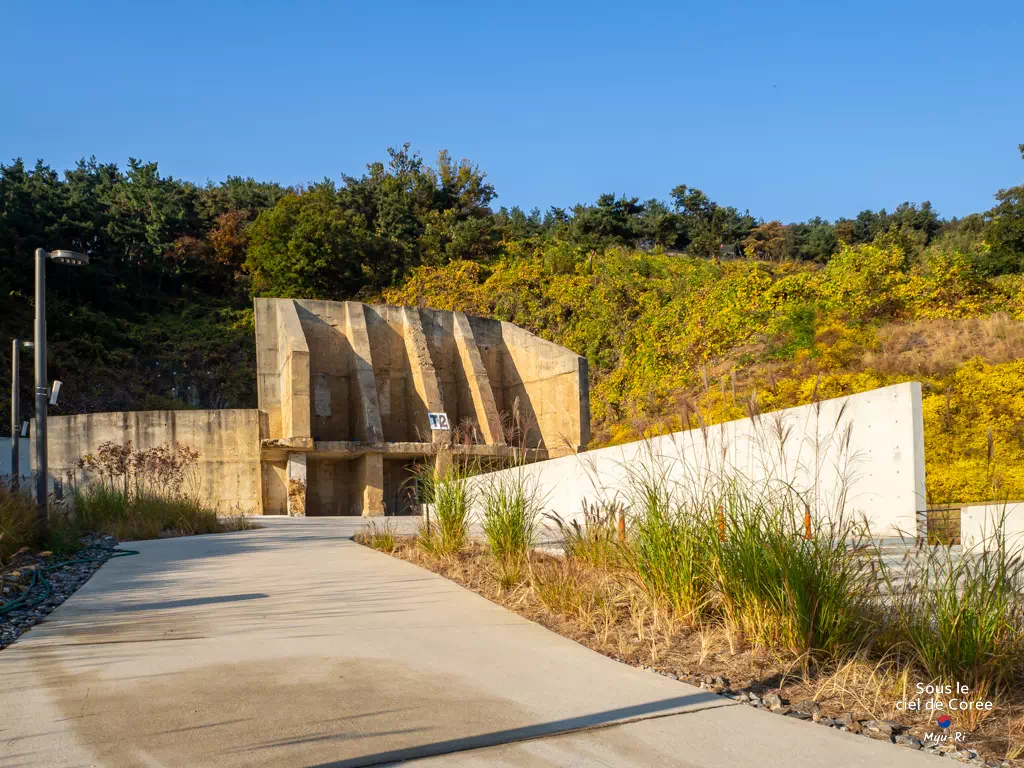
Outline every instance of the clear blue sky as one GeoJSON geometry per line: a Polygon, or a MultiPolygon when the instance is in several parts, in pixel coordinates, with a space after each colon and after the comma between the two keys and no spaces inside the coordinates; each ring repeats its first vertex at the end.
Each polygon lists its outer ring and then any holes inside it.
{"type": "Polygon", "coordinates": [[[1015,146],[1024,140],[1024,5],[1018,0],[983,2],[637,2],[429,2],[89,1],[2,0],[0,158],[43,159],[61,170],[85,155],[124,164],[129,156],[159,161],[162,172],[200,182],[235,174],[291,184],[362,172],[365,163],[383,157],[387,146],[409,141],[430,160],[442,148],[480,164],[498,189],[498,204],[545,207],[593,200],[603,191],[664,198],[681,182],[767,219],[801,220],[817,214],[829,218],[928,198],[945,217],[990,208],[995,189],[1024,182],[1024,167],[1015,146]]]}

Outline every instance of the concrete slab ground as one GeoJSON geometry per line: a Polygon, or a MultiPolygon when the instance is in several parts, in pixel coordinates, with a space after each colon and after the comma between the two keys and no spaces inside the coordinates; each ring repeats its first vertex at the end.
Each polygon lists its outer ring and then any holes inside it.
{"type": "Polygon", "coordinates": [[[617,663],[542,628],[434,574],[355,544],[348,537],[365,522],[358,519],[265,519],[260,531],[136,543],[142,555],[109,561],[77,594],[0,656],[0,766],[364,766],[413,760],[425,765],[497,765],[866,766],[877,768],[936,765],[938,759],[757,711],[675,681],[617,663]]]}

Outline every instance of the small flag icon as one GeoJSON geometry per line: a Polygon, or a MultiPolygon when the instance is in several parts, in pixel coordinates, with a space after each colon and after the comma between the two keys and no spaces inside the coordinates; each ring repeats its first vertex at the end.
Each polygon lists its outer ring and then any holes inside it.
{"type": "Polygon", "coordinates": [[[952,722],[951,718],[947,715],[940,715],[937,720],[937,724],[943,729],[949,728],[952,722]]]}

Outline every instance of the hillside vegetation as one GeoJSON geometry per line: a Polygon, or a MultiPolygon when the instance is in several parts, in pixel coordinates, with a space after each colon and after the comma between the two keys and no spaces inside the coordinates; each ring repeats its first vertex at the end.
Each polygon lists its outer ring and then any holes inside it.
{"type": "Polygon", "coordinates": [[[459,310],[509,320],[581,353],[591,362],[594,445],[622,442],[653,432],[746,417],[751,412],[782,408],[910,380],[923,383],[928,486],[932,503],[1024,496],[1024,281],[1019,274],[986,278],[958,249],[935,246],[913,260],[894,238],[882,237],[878,244],[844,246],[825,265],[738,260],[719,263],[690,257],[614,249],[599,253],[557,245],[517,251],[490,266],[462,261],[439,267],[420,267],[402,286],[383,293],[388,302],[459,310]]]}
{"type": "MultiPolygon", "coordinates": [[[[199,185],[159,174],[157,164],[131,160],[126,169],[88,159],[61,174],[42,163],[0,165],[0,367],[9,370],[10,337],[32,338],[32,250],[70,248],[90,255],[87,269],[48,268],[49,374],[65,383],[56,413],[128,409],[255,407],[252,296],[386,301],[461,310],[506,319],[585,355],[590,362],[595,445],[632,439],[652,431],[718,421],[911,379],[924,383],[929,492],[933,503],[1024,496],[1024,391],[1021,381],[1024,340],[1024,185],[1000,190],[992,209],[960,219],[942,219],[927,201],[830,221],[815,217],[802,222],[766,221],[681,183],[663,200],[606,194],[568,209],[495,209],[496,190],[479,167],[442,152],[432,167],[406,145],[367,165],[364,173],[296,188],[240,177],[199,185]]],[[[20,393],[28,414],[33,384],[26,374],[20,393]]],[[[8,422],[9,400],[0,397],[0,421],[8,422]]]]}

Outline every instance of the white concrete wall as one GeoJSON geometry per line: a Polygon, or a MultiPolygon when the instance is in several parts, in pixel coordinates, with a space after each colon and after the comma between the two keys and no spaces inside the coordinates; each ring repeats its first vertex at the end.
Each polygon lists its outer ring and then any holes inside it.
{"type": "Polygon", "coordinates": [[[781,487],[786,482],[809,503],[814,517],[821,520],[840,507],[846,514],[865,515],[875,536],[916,535],[920,513],[926,509],[923,428],[920,385],[914,381],[841,398],[708,427],[559,458],[521,468],[482,475],[477,482],[484,483],[512,472],[525,472],[545,499],[545,510],[582,523],[581,504],[627,499],[629,473],[643,466],[661,471],[679,492],[697,495],[723,477],[742,477],[753,483],[781,487]]]}
{"type": "Polygon", "coordinates": [[[1005,533],[1007,546],[1014,549],[1024,547],[1024,502],[1009,502],[1004,503],[972,505],[961,507],[961,542],[964,548],[988,547],[996,543],[993,539],[999,534],[1005,533]]]}
{"type": "MultiPolygon", "coordinates": [[[[11,463],[11,437],[0,438],[0,477],[5,477],[12,474],[11,463]]],[[[21,475],[28,478],[31,474],[30,440],[27,438],[19,438],[20,453],[19,458],[19,462],[21,466],[21,475]]]]}

